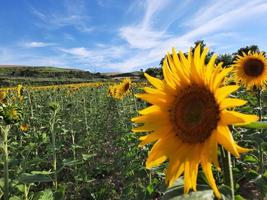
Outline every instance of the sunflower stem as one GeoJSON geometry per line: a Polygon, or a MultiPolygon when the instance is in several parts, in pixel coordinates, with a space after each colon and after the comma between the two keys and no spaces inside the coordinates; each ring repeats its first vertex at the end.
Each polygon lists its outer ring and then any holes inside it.
{"type": "Polygon", "coordinates": [[[54,129],[56,119],[57,111],[58,110],[54,110],[53,113],[51,125],[52,142],[53,158],[52,164],[54,172],[54,184],[56,190],[57,188],[57,163],[56,146],[56,135],[54,129]]]}
{"type": "Polygon", "coordinates": [[[8,135],[10,128],[10,127],[8,124],[6,127],[2,127],[1,125],[1,131],[3,135],[3,142],[4,164],[4,200],[8,200],[9,192],[9,169],[8,165],[9,161],[8,142],[8,135]]]}
{"type": "MultiPolygon", "coordinates": [[[[257,90],[256,96],[258,104],[258,113],[259,121],[262,121],[262,91],[259,87],[257,90]]],[[[259,156],[259,171],[262,175],[263,174],[265,170],[264,167],[263,151],[262,144],[260,143],[258,144],[259,156]]],[[[260,129],[260,133],[262,136],[263,131],[264,130],[260,129]]]]}
{"type": "Polygon", "coordinates": [[[231,156],[230,152],[226,151],[221,145],[220,151],[221,150],[222,157],[222,161],[223,175],[224,175],[223,177],[225,185],[229,186],[231,190],[231,199],[234,200],[234,184],[232,168],[231,156]]]}
{"type": "Polygon", "coordinates": [[[87,117],[86,104],[86,100],[84,96],[83,101],[83,106],[84,116],[85,126],[86,132],[88,135],[88,121],[87,117]]]}

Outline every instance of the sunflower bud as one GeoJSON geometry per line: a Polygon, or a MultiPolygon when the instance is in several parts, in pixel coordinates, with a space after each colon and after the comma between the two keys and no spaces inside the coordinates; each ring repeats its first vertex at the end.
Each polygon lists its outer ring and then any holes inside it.
{"type": "Polygon", "coordinates": [[[4,105],[0,111],[0,114],[5,122],[8,124],[13,124],[19,122],[22,118],[23,114],[21,108],[18,107],[14,105],[4,105]]]}
{"type": "Polygon", "coordinates": [[[59,110],[60,106],[59,103],[55,102],[50,102],[48,105],[51,110],[55,112],[59,110]]]}

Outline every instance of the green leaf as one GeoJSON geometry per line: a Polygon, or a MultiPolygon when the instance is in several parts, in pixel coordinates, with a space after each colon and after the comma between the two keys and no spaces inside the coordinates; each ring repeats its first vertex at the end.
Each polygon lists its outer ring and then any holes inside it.
{"type": "Polygon", "coordinates": [[[83,161],[79,160],[73,160],[69,161],[64,159],[63,161],[63,165],[66,166],[75,166],[76,165],[83,164],[83,161]]]}
{"type": "Polygon", "coordinates": [[[235,200],[246,200],[240,195],[235,195],[235,200]]]}
{"type": "Polygon", "coordinates": [[[83,161],[84,160],[86,161],[93,157],[97,155],[95,154],[82,154],[83,161]]]}
{"type": "Polygon", "coordinates": [[[31,174],[36,174],[49,175],[53,173],[50,171],[31,171],[31,174]]]}
{"type": "Polygon", "coordinates": [[[4,188],[4,178],[0,178],[0,189],[3,188],[4,188]]]}
{"type": "Polygon", "coordinates": [[[54,195],[56,200],[64,200],[65,198],[65,187],[63,186],[59,186],[59,187],[55,193],[54,195]]]}
{"type": "Polygon", "coordinates": [[[1,188],[0,189],[0,200],[1,198],[4,194],[1,188]]]}
{"type": "Polygon", "coordinates": [[[25,183],[23,184],[28,184],[38,182],[52,182],[52,180],[49,176],[42,174],[31,174],[25,173],[21,175],[20,178],[20,182],[25,183]]]}
{"type": "Polygon", "coordinates": [[[163,196],[162,195],[162,200],[185,200],[183,199],[197,200],[201,199],[202,200],[213,200],[214,198],[213,190],[207,189],[210,188],[206,185],[198,185],[197,188],[200,191],[195,192],[191,192],[188,194],[184,194],[183,191],[183,181],[182,179],[178,179],[175,183],[173,187],[167,189],[163,196]]]}
{"type": "Polygon", "coordinates": [[[234,125],[237,126],[248,128],[263,129],[267,129],[267,122],[265,121],[260,121],[256,122],[253,122],[249,124],[241,125],[234,125]]]}
{"type": "Polygon", "coordinates": [[[245,155],[243,159],[245,162],[255,163],[259,162],[258,161],[257,157],[256,157],[252,155],[245,155]]]}
{"type": "Polygon", "coordinates": [[[50,189],[46,189],[46,190],[39,192],[34,198],[34,200],[51,200],[55,199],[53,197],[53,193],[50,189]]]}
{"type": "Polygon", "coordinates": [[[21,200],[21,198],[17,196],[13,196],[8,199],[10,200],[21,200]]]}

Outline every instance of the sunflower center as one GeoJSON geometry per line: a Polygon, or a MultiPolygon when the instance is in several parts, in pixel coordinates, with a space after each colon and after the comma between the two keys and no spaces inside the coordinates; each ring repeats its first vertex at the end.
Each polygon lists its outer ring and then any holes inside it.
{"type": "Polygon", "coordinates": [[[129,83],[126,83],[124,86],[124,91],[127,91],[129,88],[130,87],[129,83]]]}
{"type": "Polygon", "coordinates": [[[185,142],[190,143],[199,143],[203,142],[211,135],[213,130],[217,127],[217,124],[219,120],[219,107],[217,104],[213,94],[206,88],[194,85],[191,85],[181,90],[178,96],[173,109],[171,113],[171,118],[174,128],[176,135],[185,142]]]}
{"type": "Polygon", "coordinates": [[[254,58],[252,59],[247,60],[244,64],[244,70],[246,75],[256,77],[262,74],[262,73],[264,69],[264,64],[261,60],[255,59],[254,58]]]}

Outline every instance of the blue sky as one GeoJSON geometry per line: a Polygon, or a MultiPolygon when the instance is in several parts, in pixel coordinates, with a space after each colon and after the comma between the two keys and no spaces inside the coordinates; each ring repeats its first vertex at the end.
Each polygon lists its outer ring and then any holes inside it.
{"type": "Polygon", "coordinates": [[[255,0],[251,1],[237,0],[205,0],[201,1],[193,0],[42,0],[0,0],[0,64],[44,65],[83,69],[95,72],[124,72],[143,69],[158,65],[163,56],[174,47],[178,50],[187,51],[196,40],[204,40],[213,52],[219,53],[231,53],[246,45],[256,44],[263,50],[267,51],[267,0],[255,0]]]}

